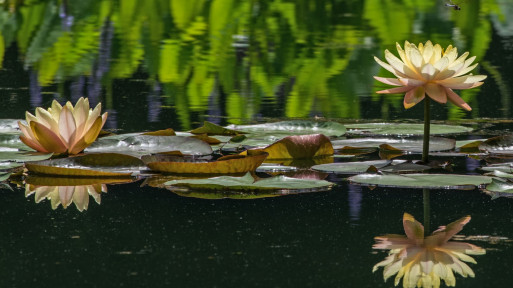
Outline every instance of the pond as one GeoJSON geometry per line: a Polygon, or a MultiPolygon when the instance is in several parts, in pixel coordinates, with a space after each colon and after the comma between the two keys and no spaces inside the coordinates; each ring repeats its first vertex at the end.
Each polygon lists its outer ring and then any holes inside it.
{"type": "MultiPolygon", "coordinates": [[[[199,287],[394,287],[395,272],[384,282],[385,265],[374,267],[389,256],[390,244],[405,240],[389,234],[415,235],[416,241],[429,241],[418,235],[422,222],[427,236],[444,224],[448,239],[419,251],[417,242],[402,252],[430,260],[443,287],[453,273],[458,287],[505,287],[513,281],[513,206],[511,178],[511,133],[513,45],[513,2],[494,0],[440,1],[372,0],[233,0],[13,1],[0,1],[0,165],[16,164],[19,168],[0,168],[0,287],[137,287],[158,286],[199,287]],[[87,97],[94,108],[99,102],[108,114],[103,130],[119,135],[99,138],[86,152],[122,152],[140,158],[144,153],[170,152],[177,142],[156,142],[139,133],[172,128],[179,135],[191,135],[187,131],[212,123],[235,130],[251,124],[287,123],[266,134],[247,134],[247,139],[229,142],[232,136],[215,136],[228,144],[210,146],[199,140],[186,140],[193,151],[215,151],[216,157],[241,151],[253,146],[274,143],[287,135],[323,133],[326,137],[311,140],[323,148],[334,146],[328,156],[302,161],[272,161],[268,159],[257,171],[260,180],[284,179],[278,173],[304,180],[298,189],[286,187],[264,192],[263,187],[231,189],[208,186],[176,190],[169,183],[199,175],[161,176],[136,167],[136,178],[40,176],[33,172],[17,173],[24,164],[64,162],[63,166],[76,165],[63,158],[36,163],[51,156],[27,156],[15,121],[38,107],[49,108],[53,101],[76,103],[80,97],[87,97]],[[421,135],[424,112],[422,103],[406,110],[403,106],[404,94],[376,94],[387,87],[372,76],[391,77],[373,58],[385,59],[385,48],[397,55],[396,43],[426,43],[427,39],[446,47],[453,44],[461,55],[467,50],[479,65],[471,73],[488,76],[481,87],[455,91],[473,110],[467,111],[450,103],[442,105],[431,100],[432,129],[438,138],[432,138],[431,163],[421,163],[421,135]],[[393,183],[369,183],[369,178],[391,175],[403,177],[393,183]],[[487,172],[495,173],[493,184],[491,177],[471,185],[465,176],[479,177],[487,172]],[[420,173],[430,177],[427,181],[404,184],[420,173]],[[351,171],[322,170],[334,163],[342,163],[337,168],[351,171]],[[271,171],[263,169],[271,163],[287,165],[271,171]],[[432,174],[453,175],[450,180],[432,174]],[[361,184],[358,175],[368,178],[361,184]]],[[[415,285],[421,273],[405,275],[398,286],[411,276],[415,285]]],[[[258,157],[249,153],[226,161],[258,157]]],[[[103,162],[123,160],[103,157],[103,162]]],[[[40,169],[53,172],[51,165],[40,169]]]]}

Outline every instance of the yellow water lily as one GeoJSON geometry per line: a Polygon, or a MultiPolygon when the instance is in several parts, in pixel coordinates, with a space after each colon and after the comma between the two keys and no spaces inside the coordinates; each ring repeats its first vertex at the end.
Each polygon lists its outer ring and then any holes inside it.
{"type": "Polygon", "coordinates": [[[103,126],[107,118],[107,112],[100,116],[101,110],[101,102],[94,109],[90,109],[88,99],[81,97],[77,102],[74,108],[69,101],[62,107],[55,99],[52,103],[52,106],[46,110],[40,107],[36,108],[35,116],[26,111],[26,119],[27,125],[18,122],[19,127],[23,133],[20,137],[21,141],[31,148],[41,152],[52,152],[58,154],[66,153],[69,154],[77,154],[83,150],[95,141],[103,126]]]}
{"type": "Polygon", "coordinates": [[[373,267],[373,273],[380,267],[384,267],[383,273],[385,281],[396,273],[395,282],[396,287],[403,278],[403,288],[423,287],[427,288],[439,287],[442,279],[447,286],[455,286],[456,282],[454,272],[465,277],[474,277],[474,271],[464,262],[477,263],[474,259],[467,255],[480,255],[485,254],[485,249],[465,242],[448,241],[470,221],[471,217],[467,216],[440,228],[430,236],[424,238],[424,227],[409,214],[404,212],[403,219],[403,224],[406,235],[387,235],[374,238],[377,242],[372,248],[390,250],[387,258],[373,267]]]}
{"type": "Polygon", "coordinates": [[[89,202],[89,196],[92,196],[96,203],[100,204],[101,200],[101,192],[107,193],[107,186],[103,184],[82,185],[76,186],[41,186],[29,184],[26,184],[25,189],[25,196],[28,197],[33,194],[35,194],[35,202],[38,203],[45,199],[50,200],[52,208],[55,210],[60,204],[66,209],[73,202],[79,211],[87,210],[89,202]]]}
{"type": "Polygon", "coordinates": [[[458,57],[457,48],[450,45],[444,50],[439,44],[433,45],[431,41],[427,41],[425,44],[419,43],[418,47],[414,44],[405,41],[404,50],[397,42],[396,45],[400,59],[393,54],[389,50],[385,50],[385,58],[388,63],[384,62],[378,58],[374,57],[377,63],[387,70],[394,74],[398,78],[387,78],[375,76],[374,78],[383,83],[399,87],[383,90],[376,92],[385,94],[406,92],[404,99],[404,107],[408,109],[424,99],[426,95],[430,98],[440,103],[446,103],[448,100],[454,104],[470,112],[471,107],[460,97],[452,89],[470,89],[482,85],[486,75],[477,75],[467,74],[477,66],[478,63],[471,65],[476,57],[474,56],[467,59],[469,54],[467,51],[458,57]]]}

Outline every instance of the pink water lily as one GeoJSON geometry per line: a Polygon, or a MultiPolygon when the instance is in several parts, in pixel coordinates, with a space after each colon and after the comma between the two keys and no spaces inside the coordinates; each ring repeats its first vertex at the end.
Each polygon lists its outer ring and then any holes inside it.
{"type": "Polygon", "coordinates": [[[474,56],[467,59],[469,54],[467,51],[458,57],[457,48],[450,45],[444,50],[439,44],[433,45],[429,40],[425,44],[419,43],[418,47],[414,44],[405,41],[404,50],[397,42],[396,45],[400,59],[394,55],[388,50],[385,50],[385,58],[388,63],[384,62],[378,58],[374,56],[375,61],[387,70],[394,74],[398,78],[387,78],[375,76],[374,78],[383,83],[399,87],[378,91],[377,93],[387,94],[392,93],[402,93],[406,92],[404,99],[404,107],[407,109],[412,107],[424,99],[426,95],[430,98],[440,103],[446,103],[448,100],[459,107],[464,109],[470,112],[471,107],[460,97],[452,89],[470,89],[482,85],[486,75],[477,75],[467,74],[477,66],[478,63],[471,65],[476,57],[474,56]]]}
{"type": "Polygon", "coordinates": [[[74,108],[69,101],[63,106],[54,100],[51,107],[46,110],[40,107],[36,108],[35,116],[26,111],[26,117],[27,125],[17,122],[23,134],[19,139],[28,146],[38,151],[47,153],[52,152],[58,154],[77,154],[83,150],[95,141],[103,126],[107,118],[107,112],[100,116],[101,110],[101,103],[97,105],[94,109],[90,109],[88,99],[80,97],[74,108]]]}
{"type": "Polygon", "coordinates": [[[403,219],[403,224],[406,236],[391,234],[374,238],[377,243],[372,248],[390,250],[389,255],[386,259],[373,267],[373,273],[380,267],[384,267],[383,273],[385,281],[396,273],[395,282],[396,287],[403,277],[403,287],[407,288],[422,287],[439,287],[442,279],[447,286],[455,286],[454,272],[465,277],[474,277],[474,271],[464,262],[477,263],[474,259],[467,255],[481,255],[486,253],[484,249],[468,243],[448,241],[470,221],[471,217],[467,216],[440,228],[430,236],[424,238],[424,227],[409,214],[404,212],[403,219]]]}

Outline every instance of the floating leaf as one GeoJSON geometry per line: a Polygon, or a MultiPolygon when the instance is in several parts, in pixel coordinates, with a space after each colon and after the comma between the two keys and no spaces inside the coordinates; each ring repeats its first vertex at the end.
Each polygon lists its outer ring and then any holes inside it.
{"type": "Polygon", "coordinates": [[[485,189],[490,192],[503,193],[512,193],[513,196],[513,183],[506,181],[494,178],[493,178],[491,183],[487,185],[485,189]]]}
{"type": "Polygon", "coordinates": [[[13,151],[17,151],[21,150],[30,151],[34,151],[34,150],[26,145],[21,141],[19,137],[21,135],[18,131],[18,133],[1,133],[0,136],[0,151],[6,151],[4,152],[13,151]]]}
{"type": "Polygon", "coordinates": [[[337,173],[342,174],[350,174],[365,173],[369,168],[369,167],[373,166],[379,169],[386,166],[391,164],[393,161],[385,160],[377,160],[373,161],[353,162],[342,162],[326,164],[316,165],[311,167],[312,169],[320,171],[337,173]]]}
{"type": "Polygon", "coordinates": [[[106,137],[99,139],[85,150],[85,151],[89,153],[93,152],[97,153],[101,152],[106,153],[121,153],[136,156],[148,155],[148,154],[172,151],[179,151],[183,154],[190,155],[207,155],[212,153],[213,151],[210,145],[203,141],[189,137],[179,136],[158,136],[136,135],[130,134],[132,135],[118,135],[106,137]]]}
{"type": "Polygon", "coordinates": [[[0,172],[0,182],[7,180],[10,177],[11,173],[0,172]]]}
{"type": "Polygon", "coordinates": [[[189,136],[192,138],[198,139],[203,141],[211,145],[216,145],[221,143],[221,141],[219,139],[208,136],[208,134],[197,134],[199,135],[189,136]]]}
{"type": "MultiPolygon", "coordinates": [[[[403,141],[396,143],[392,144],[394,145],[384,144],[380,145],[380,150],[389,151],[400,151],[417,152],[421,153],[423,150],[423,141],[422,137],[410,137],[401,140],[403,141]]],[[[430,137],[429,152],[442,151],[451,150],[455,148],[455,140],[446,138],[438,137],[430,137]]]]}
{"type": "Polygon", "coordinates": [[[480,169],[485,171],[489,171],[496,172],[494,171],[508,173],[513,173],[513,162],[507,162],[505,163],[501,163],[493,164],[486,166],[480,167],[480,169]]]}
{"type": "Polygon", "coordinates": [[[57,159],[25,163],[25,167],[32,173],[48,175],[70,176],[81,177],[128,177],[136,173],[145,168],[144,164],[140,159],[128,155],[112,153],[99,153],[97,154],[88,154],[79,156],[57,159]]]}
{"type": "Polygon", "coordinates": [[[242,134],[243,132],[225,128],[216,124],[206,121],[204,121],[204,125],[203,126],[190,131],[190,133],[195,134],[219,135],[228,135],[230,136],[242,134]]]}
{"type": "Polygon", "coordinates": [[[18,125],[18,121],[21,121],[22,123],[26,123],[25,120],[21,119],[0,119],[0,133],[10,133],[14,132],[16,133],[20,133],[20,130],[18,125]]]}
{"type": "Polygon", "coordinates": [[[199,163],[195,162],[184,162],[179,160],[181,159],[176,157],[170,158],[159,155],[149,156],[143,156],[143,160],[152,171],[157,171],[165,173],[186,174],[230,174],[245,173],[249,171],[253,171],[264,161],[268,154],[268,153],[261,151],[252,151],[247,155],[237,155],[227,156],[220,158],[216,161],[210,162],[203,162],[199,163]]]}
{"type": "Polygon", "coordinates": [[[320,122],[305,120],[293,120],[289,121],[285,121],[252,125],[232,125],[227,127],[248,133],[256,133],[260,135],[264,134],[280,134],[293,135],[316,134],[323,134],[327,136],[340,136],[345,134],[346,130],[345,126],[336,122],[320,122]]]}
{"type": "Polygon", "coordinates": [[[362,174],[347,178],[352,183],[356,183],[364,185],[373,185],[385,187],[410,188],[444,189],[473,189],[477,186],[490,183],[492,181],[492,177],[473,175],[441,174],[409,174],[405,175],[391,174],[384,175],[370,174],[362,174]]]}
{"type": "Polygon", "coordinates": [[[166,128],[168,129],[154,131],[148,132],[146,132],[140,135],[158,136],[174,136],[176,135],[175,131],[171,128],[166,128]]]}
{"type": "Polygon", "coordinates": [[[16,151],[8,152],[0,151],[0,162],[8,161],[22,163],[28,161],[37,161],[49,159],[53,154],[51,153],[28,152],[26,151],[16,151]]]}
{"type": "Polygon", "coordinates": [[[229,190],[234,191],[274,191],[282,193],[294,191],[297,192],[304,192],[325,191],[332,187],[333,183],[322,180],[309,180],[292,178],[284,176],[279,176],[261,179],[256,181],[248,172],[245,176],[239,177],[223,176],[205,179],[191,179],[170,181],[165,183],[171,189],[174,187],[184,187],[190,189],[199,189],[220,190],[225,191],[229,190]]]}
{"type": "Polygon", "coordinates": [[[279,159],[310,159],[329,155],[333,155],[334,150],[328,137],[321,134],[316,134],[314,135],[306,135],[288,136],[278,141],[263,149],[263,151],[269,153],[268,160],[279,159]]]}
{"type": "Polygon", "coordinates": [[[509,155],[513,154],[513,135],[504,135],[500,136],[494,137],[482,142],[479,146],[479,150],[485,151],[489,153],[496,154],[505,154],[509,155]]]}
{"type": "Polygon", "coordinates": [[[255,170],[258,172],[268,172],[272,173],[279,172],[294,172],[298,170],[298,168],[293,166],[287,166],[279,164],[267,163],[265,163],[261,165],[255,170]]]}
{"type": "MultiPolygon", "coordinates": [[[[345,124],[348,129],[347,134],[358,135],[423,135],[424,131],[424,127],[423,124],[394,123],[393,123],[368,123],[364,124],[345,124]]],[[[468,127],[451,125],[431,124],[430,129],[430,135],[442,135],[455,134],[468,133],[474,129],[468,127]]]]}

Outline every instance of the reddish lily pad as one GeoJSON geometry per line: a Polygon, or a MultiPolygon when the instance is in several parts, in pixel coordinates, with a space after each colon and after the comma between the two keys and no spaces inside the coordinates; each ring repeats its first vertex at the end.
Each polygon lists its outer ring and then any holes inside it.
{"type": "Polygon", "coordinates": [[[210,162],[203,162],[199,163],[195,162],[185,162],[176,157],[171,158],[160,155],[147,156],[143,156],[143,160],[150,169],[164,173],[185,174],[230,174],[245,173],[249,171],[253,171],[265,160],[268,155],[266,152],[256,150],[249,153],[249,155],[234,155],[222,157],[216,161],[210,162]]]}
{"type": "Polygon", "coordinates": [[[204,121],[204,125],[203,126],[190,131],[190,133],[195,134],[219,135],[231,136],[233,136],[245,133],[243,132],[225,128],[216,124],[206,121],[204,121]]]}
{"type": "Polygon", "coordinates": [[[329,138],[321,134],[315,134],[313,135],[306,135],[288,136],[278,141],[263,149],[263,151],[269,153],[268,160],[279,159],[309,159],[331,155],[334,153],[333,147],[329,138]]]}

